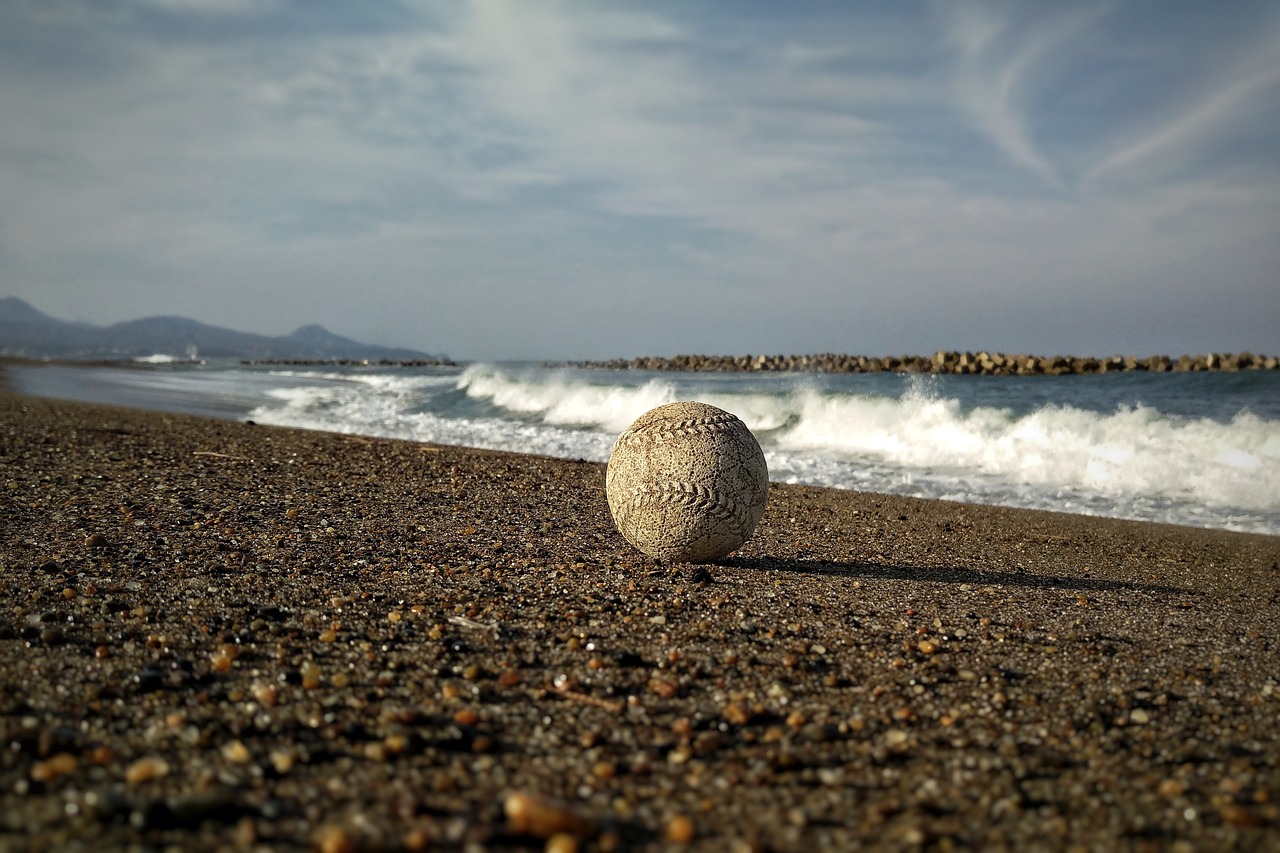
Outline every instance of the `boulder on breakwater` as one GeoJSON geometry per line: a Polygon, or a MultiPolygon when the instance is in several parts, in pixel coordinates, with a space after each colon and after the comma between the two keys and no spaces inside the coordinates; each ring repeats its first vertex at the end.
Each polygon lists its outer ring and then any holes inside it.
{"type": "Polygon", "coordinates": [[[664,371],[714,372],[771,372],[864,373],[882,372],[990,375],[1069,375],[1118,372],[1226,372],[1280,369],[1280,358],[1249,353],[1182,355],[1175,359],[1164,355],[1142,357],[1115,355],[1104,358],[1056,355],[1048,356],[981,351],[977,352],[940,351],[931,356],[910,355],[873,357],[828,353],[809,355],[679,355],[672,357],[651,356],[603,361],[572,362],[571,367],[664,371]]]}

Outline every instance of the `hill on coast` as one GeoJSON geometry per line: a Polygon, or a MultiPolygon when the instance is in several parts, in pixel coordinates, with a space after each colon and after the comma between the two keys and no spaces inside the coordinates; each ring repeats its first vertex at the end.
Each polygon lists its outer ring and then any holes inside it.
{"type": "Polygon", "coordinates": [[[157,316],[102,326],[61,320],[46,315],[18,297],[0,297],[0,355],[34,358],[133,358],[159,354],[181,357],[303,360],[356,359],[425,360],[439,357],[418,351],[365,344],[335,334],[318,325],[304,325],[286,336],[271,336],[242,332],[175,316],[157,316]]]}

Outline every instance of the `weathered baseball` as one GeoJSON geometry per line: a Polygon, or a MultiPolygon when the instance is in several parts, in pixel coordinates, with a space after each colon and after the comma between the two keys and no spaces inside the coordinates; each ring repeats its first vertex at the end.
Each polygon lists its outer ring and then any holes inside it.
{"type": "Polygon", "coordinates": [[[607,468],[606,493],[615,524],[628,542],[650,557],[666,562],[705,562],[725,556],[748,540],[764,512],[768,493],[768,473],[761,447],[743,422],[729,412],[698,402],[676,402],[654,408],[637,419],[615,442],[607,468]]]}

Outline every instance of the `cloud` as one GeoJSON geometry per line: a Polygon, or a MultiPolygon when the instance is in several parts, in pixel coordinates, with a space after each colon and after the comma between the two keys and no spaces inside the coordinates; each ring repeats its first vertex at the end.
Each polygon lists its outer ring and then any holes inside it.
{"type": "Polygon", "coordinates": [[[134,0],[134,4],[143,8],[149,7],[163,12],[181,15],[216,16],[228,15],[235,16],[256,15],[279,8],[278,0],[134,0]]]}
{"type": "Polygon", "coordinates": [[[936,16],[896,4],[865,8],[778,6],[758,14],[715,4],[416,2],[395,6],[151,0],[124,6],[27,4],[0,4],[0,43],[40,47],[0,52],[0,112],[23,119],[0,124],[0,273],[47,311],[88,307],[115,320],[163,310],[263,331],[304,319],[464,357],[592,356],[710,347],[767,349],[1007,346],[1110,329],[1172,311],[1199,298],[1193,281],[1212,278],[1221,303],[1260,317],[1277,303],[1264,289],[1280,259],[1266,225],[1277,218],[1276,120],[1260,107],[1273,91],[1274,54],[1227,37],[1208,38],[1179,77],[1164,64],[1182,43],[1164,32],[1131,38],[1148,21],[1118,6],[1063,10],[1054,4],[935,6],[936,16]],[[1256,148],[1247,182],[1207,154],[1215,141],[1256,148]]]}
{"type": "Polygon", "coordinates": [[[1062,189],[1064,182],[1058,168],[1041,152],[1035,141],[1024,104],[1031,99],[1038,76],[1045,73],[1044,65],[1087,35],[1090,27],[1100,18],[1101,7],[1077,9],[1036,20],[1020,28],[1007,12],[1008,7],[974,3],[957,3],[934,7],[941,12],[949,42],[956,51],[956,68],[952,83],[961,106],[976,128],[1015,164],[1033,174],[1050,187],[1062,189]]]}
{"type": "Polygon", "coordinates": [[[1175,109],[1160,117],[1088,171],[1083,179],[1089,183],[1144,173],[1148,175],[1175,168],[1216,140],[1227,136],[1242,123],[1257,121],[1258,113],[1269,113],[1274,120],[1275,91],[1280,81],[1280,26],[1273,25],[1256,38],[1256,43],[1225,64],[1226,69],[1217,73],[1211,85],[1198,96],[1178,102],[1175,109]]]}
{"type": "Polygon", "coordinates": [[[849,182],[848,166],[874,143],[879,124],[859,114],[858,82],[806,74],[805,61],[785,52],[773,53],[762,43],[740,35],[732,63],[701,52],[708,38],[687,20],[678,24],[643,11],[597,10],[593,7],[476,2],[452,36],[451,56],[471,70],[474,97],[508,122],[530,155],[525,165],[546,180],[585,186],[603,208],[615,214],[675,217],[699,226],[761,234],[754,207],[770,199],[849,182]]]}
{"type": "Polygon", "coordinates": [[[732,98],[716,100],[705,88],[703,75],[690,66],[681,31],[642,12],[592,11],[568,15],[562,7],[535,7],[475,2],[454,36],[458,55],[476,75],[475,94],[488,108],[511,123],[541,174],[562,184],[588,184],[597,198],[614,212],[702,218],[740,182],[726,180],[725,171],[733,167],[748,183],[770,165],[729,141],[736,131],[724,125],[725,112],[734,108],[732,98]]]}

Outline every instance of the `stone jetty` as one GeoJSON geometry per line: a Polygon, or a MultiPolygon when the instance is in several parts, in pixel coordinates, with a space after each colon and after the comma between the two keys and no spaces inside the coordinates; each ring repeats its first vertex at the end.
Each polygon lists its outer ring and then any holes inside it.
{"type": "Polygon", "coordinates": [[[1115,355],[1107,357],[1051,356],[989,352],[938,351],[931,356],[913,355],[874,357],[827,353],[811,355],[679,355],[672,357],[651,356],[603,361],[572,362],[573,367],[665,371],[720,372],[911,373],[997,375],[1067,375],[1121,372],[1227,372],[1280,369],[1280,358],[1249,353],[1182,355],[1175,358],[1164,355],[1142,357],[1115,355]]]}
{"type": "Polygon", "coordinates": [[[432,367],[455,367],[457,363],[448,359],[389,359],[332,358],[328,359],[246,359],[241,361],[242,365],[259,366],[329,366],[352,367],[396,367],[409,368],[432,367]]]}

